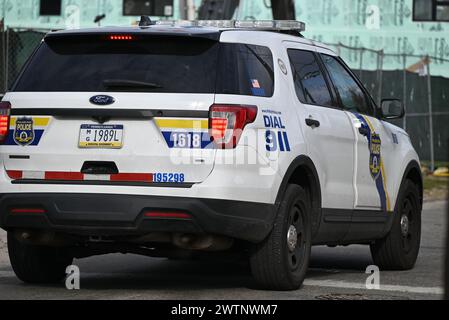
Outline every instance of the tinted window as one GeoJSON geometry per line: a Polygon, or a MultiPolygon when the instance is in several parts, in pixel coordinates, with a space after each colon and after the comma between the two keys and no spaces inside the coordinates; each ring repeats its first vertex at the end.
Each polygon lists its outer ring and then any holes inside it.
{"type": "Polygon", "coordinates": [[[261,96],[268,97],[273,96],[274,86],[273,60],[271,51],[267,47],[261,46],[242,44],[234,44],[222,43],[220,50],[220,68],[219,75],[217,79],[217,93],[246,95],[261,96]]]}
{"type": "Polygon", "coordinates": [[[106,91],[188,93],[215,93],[266,96],[272,96],[274,87],[272,54],[269,49],[265,47],[240,44],[221,44],[211,40],[195,38],[155,38],[151,37],[133,41],[111,41],[103,39],[99,42],[96,35],[96,39],[88,38],[74,41],[66,39],[48,39],[43,43],[18,81],[14,89],[16,91],[69,91],[91,92],[106,91]]]}
{"type": "Polygon", "coordinates": [[[212,93],[214,89],[218,51],[218,46],[216,42],[204,40],[163,38],[140,41],[107,41],[79,40],[54,40],[43,43],[19,80],[15,89],[17,91],[131,91],[190,93],[212,93]]]}
{"type": "Polygon", "coordinates": [[[288,52],[297,95],[299,100],[304,103],[314,104],[326,106],[332,106],[333,104],[331,96],[327,85],[319,66],[315,56],[312,52],[300,50],[289,49],[288,52]]]}
{"type": "Polygon", "coordinates": [[[40,0],[40,10],[39,14],[42,16],[47,15],[53,15],[57,16],[61,15],[61,0],[40,0]]]}
{"type": "Polygon", "coordinates": [[[323,61],[328,71],[340,98],[344,109],[371,115],[372,113],[367,101],[366,95],[349,72],[345,68],[334,56],[322,55],[323,61]]]}

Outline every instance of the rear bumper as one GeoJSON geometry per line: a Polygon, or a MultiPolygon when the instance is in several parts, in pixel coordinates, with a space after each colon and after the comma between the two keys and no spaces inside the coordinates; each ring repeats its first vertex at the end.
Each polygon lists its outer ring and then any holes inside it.
{"type": "Polygon", "coordinates": [[[253,242],[258,242],[263,240],[271,230],[276,213],[276,206],[272,204],[241,201],[176,197],[106,194],[60,193],[11,193],[0,195],[0,227],[5,229],[20,228],[42,229],[77,235],[96,236],[113,236],[140,235],[157,232],[204,233],[220,235],[253,242]],[[180,212],[189,214],[192,218],[162,218],[148,217],[143,213],[151,211],[172,212],[180,212]],[[27,213],[22,209],[39,208],[43,211],[39,213],[27,213]]]}

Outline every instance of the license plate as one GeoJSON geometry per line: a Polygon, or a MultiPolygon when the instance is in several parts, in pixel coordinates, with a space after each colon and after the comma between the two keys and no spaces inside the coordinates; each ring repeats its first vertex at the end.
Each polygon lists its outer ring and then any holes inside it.
{"type": "Polygon", "coordinates": [[[84,124],[80,126],[79,147],[82,148],[121,148],[123,144],[123,133],[124,129],[123,125],[96,125],[84,124]]]}

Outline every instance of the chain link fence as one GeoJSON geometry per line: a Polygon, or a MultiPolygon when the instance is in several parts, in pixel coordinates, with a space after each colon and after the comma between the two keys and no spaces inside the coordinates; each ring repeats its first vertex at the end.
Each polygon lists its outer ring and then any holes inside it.
{"type": "MultiPolygon", "coordinates": [[[[449,125],[449,79],[431,75],[432,66],[445,61],[439,58],[411,55],[391,54],[364,48],[349,47],[342,44],[329,44],[353,69],[378,103],[384,98],[398,98],[403,100],[407,111],[405,118],[392,122],[407,130],[416,149],[421,159],[429,162],[432,171],[435,161],[449,161],[448,155],[449,125]],[[430,61],[430,64],[421,75],[415,72],[411,72],[409,67],[420,61],[430,61]],[[393,63],[403,65],[402,70],[385,70],[385,65],[392,65],[393,63]],[[372,70],[364,66],[376,66],[372,70]]],[[[8,29],[0,34],[0,96],[12,85],[20,70],[44,36],[48,30],[30,30],[8,29]]]]}
{"type": "Polygon", "coordinates": [[[0,49],[1,53],[0,80],[0,94],[6,92],[14,82],[22,67],[48,31],[46,30],[30,30],[8,29],[0,33],[0,49]]]}

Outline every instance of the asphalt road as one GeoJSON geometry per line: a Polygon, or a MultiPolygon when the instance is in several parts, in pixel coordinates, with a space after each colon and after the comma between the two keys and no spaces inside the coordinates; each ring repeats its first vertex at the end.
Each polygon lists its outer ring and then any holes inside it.
{"type": "Polygon", "coordinates": [[[281,292],[257,290],[247,268],[243,264],[208,261],[177,261],[132,255],[113,254],[82,259],[74,261],[81,271],[80,290],[67,290],[63,284],[48,286],[25,285],[15,277],[9,263],[4,232],[0,230],[0,299],[182,299],[373,299],[441,299],[443,291],[443,268],[446,225],[446,201],[425,203],[423,214],[423,233],[420,253],[415,269],[408,271],[380,271],[380,290],[375,289],[367,290],[365,286],[367,275],[365,271],[367,266],[372,264],[368,246],[356,245],[336,248],[314,247],[312,251],[312,263],[303,287],[299,291],[281,292]]]}

